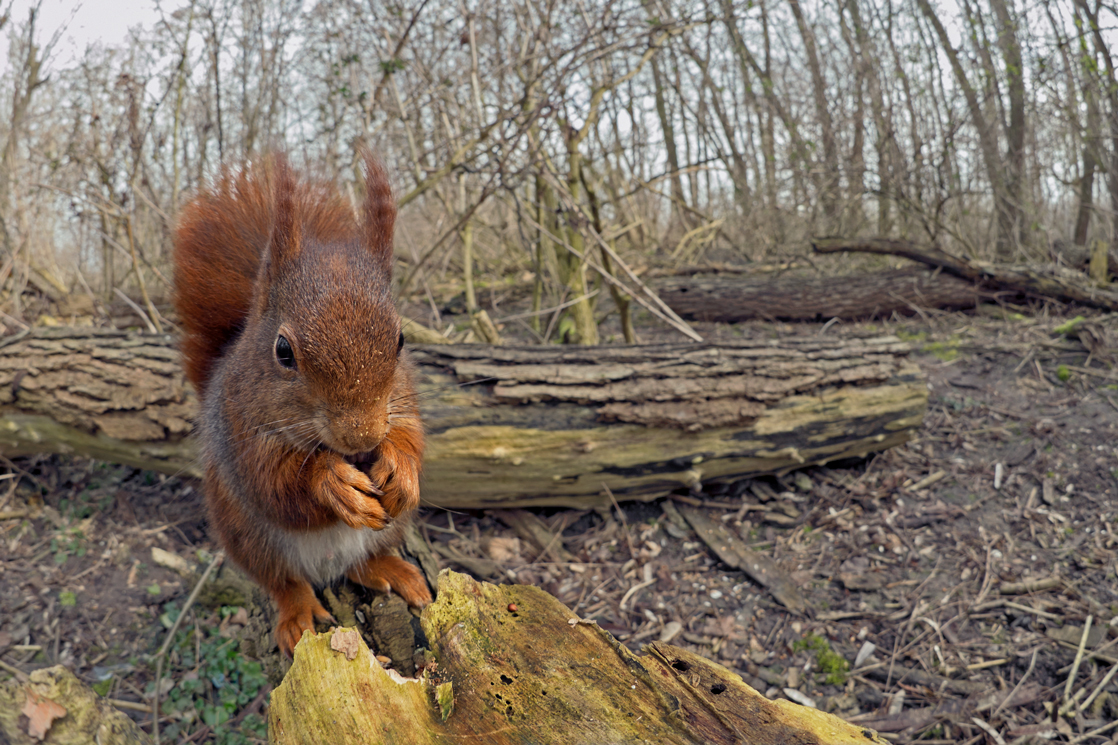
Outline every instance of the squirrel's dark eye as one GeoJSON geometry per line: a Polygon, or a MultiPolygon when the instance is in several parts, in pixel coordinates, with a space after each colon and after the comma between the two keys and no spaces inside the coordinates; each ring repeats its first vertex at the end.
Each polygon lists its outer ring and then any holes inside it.
{"type": "Polygon", "coordinates": [[[296,368],[296,363],[294,353],[291,344],[284,336],[281,335],[276,338],[275,351],[276,358],[280,365],[285,368],[292,369],[296,368]]]}
{"type": "Polygon", "coordinates": [[[402,331],[399,336],[397,352],[399,354],[403,347],[405,342],[404,335],[402,331]]]}

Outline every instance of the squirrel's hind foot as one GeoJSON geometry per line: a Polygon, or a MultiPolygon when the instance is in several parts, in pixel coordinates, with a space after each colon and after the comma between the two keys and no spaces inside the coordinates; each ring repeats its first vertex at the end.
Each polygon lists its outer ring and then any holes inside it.
{"type": "Polygon", "coordinates": [[[281,651],[289,657],[293,657],[293,650],[306,630],[314,631],[314,621],[335,622],[333,617],[317,599],[310,583],[293,581],[283,590],[273,593],[280,613],[275,632],[276,640],[281,651]]]}
{"type": "Polygon", "coordinates": [[[432,602],[432,597],[424,576],[417,567],[396,556],[371,556],[363,562],[357,564],[347,571],[346,575],[351,581],[381,592],[395,591],[412,607],[423,607],[432,602]]]}

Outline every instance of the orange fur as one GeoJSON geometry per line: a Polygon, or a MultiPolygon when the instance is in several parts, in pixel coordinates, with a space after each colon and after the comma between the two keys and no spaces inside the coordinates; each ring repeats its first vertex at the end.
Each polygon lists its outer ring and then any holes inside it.
{"type": "Polygon", "coordinates": [[[203,412],[199,428],[206,468],[205,486],[211,523],[230,556],[273,595],[279,607],[277,643],[289,655],[303,632],[327,616],[310,587],[351,571],[367,578],[381,577],[413,605],[431,601],[418,570],[388,553],[402,541],[403,524],[418,505],[423,432],[415,397],[412,366],[400,344],[400,323],[390,293],[394,204],[384,169],[372,157],[366,157],[366,196],[360,224],[342,194],[330,183],[295,176],[282,154],[226,170],[182,210],[175,231],[175,302],[184,331],[182,348],[187,376],[202,396],[203,412]]]}
{"type": "Polygon", "coordinates": [[[347,573],[347,577],[354,582],[382,592],[394,591],[412,606],[423,606],[429,604],[432,599],[427,585],[421,572],[413,565],[395,556],[370,556],[363,565],[353,567],[347,573]]]}

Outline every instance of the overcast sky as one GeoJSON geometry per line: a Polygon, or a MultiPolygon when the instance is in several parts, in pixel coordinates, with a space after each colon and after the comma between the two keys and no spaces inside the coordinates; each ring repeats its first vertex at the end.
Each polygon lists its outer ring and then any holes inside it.
{"type": "MultiPolygon", "coordinates": [[[[51,38],[58,29],[66,28],[55,48],[55,64],[64,67],[70,66],[80,58],[87,45],[100,42],[109,45],[115,45],[125,40],[129,27],[141,24],[150,28],[160,17],[155,0],[42,0],[38,22],[39,38],[45,42],[51,38]]],[[[39,0],[14,0],[12,8],[12,23],[25,22],[29,10],[39,0]]],[[[7,66],[7,29],[0,33],[0,67],[7,66]]],[[[163,2],[170,11],[178,4],[163,2]]],[[[0,9],[8,3],[0,0],[0,9]]]]}

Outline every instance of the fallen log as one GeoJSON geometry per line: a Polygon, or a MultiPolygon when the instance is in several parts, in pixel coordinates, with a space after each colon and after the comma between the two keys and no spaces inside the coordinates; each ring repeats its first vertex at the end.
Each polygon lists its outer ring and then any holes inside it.
{"type": "Polygon", "coordinates": [[[408,742],[416,745],[532,743],[574,745],[605,743],[662,743],[676,745],[735,743],[885,744],[876,733],[814,709],[782,700],[769,701],[730,670],[684,650],[664,644],[650,644],[645,655],[635,655],[594,622],[582,619],[542,590],[533,586],[481,584],[464,575],[446,571],[440,575],[438,600],[423,611],[421,622],[433,659],[420,679],[406,679],[381,667],[355,631],[339,629],[317,635],[306,633],[296,648],[294,664],[269,701],[269,737],[271,743],[327,743],[408,742]]]}
{"type": "Polygon", "coordinates": [[[976,282],[987,288],[1007,289],[1032,295],[1079,303],[1086,306],[1118,311],[1118,291],[1105,290],[1094,286],[1080,273],[1056,266],[1042,267],[996,264],[974,260],[954,255],[936,246],[921,245],[905,240],[878,238],[863,239],[818,239],[813,244],[813,250],[819,253],[835,253],[851,251],[900,256],[933,267],[938,268],[962,278],[976,282]]]}
{"type": "MultiPolygon", "coordinates": [[[[893,337],[843,340],[815,336],[791,339],[601,347],[491,347],[479,345],[414,346],[411,350],[421,372],[420,397],[429,435],[424,480],[425,503],[450,508],[598,505],[616,499],[653,499],[680,487],[700,491],[704,482],[747,477],[860,456],[905,442],[921,423],[928,398],[923,376],[908,356],[909,346],[893,337]]],[[[72,453],[173,474],[199,475],[193,444],[187,436],[197,401],[183,380],[171,337],[110,330],[43,328],[0,341],[0,454],[72,453]]]]}
{"type": "Polygon", "coordinates": [[[956,310],[974,307],[984,300],[993,298],[993,294],[971,282],[943,272],[915,269],[901,269],[874,273],[827,277],[780,276],[772,277],[727,277],[723,276],[677,277],[656,280],[651,284],[665,303],[686,320],[722,322],[738,322],[754,318],[804,321],[827,320],[831,318],[858,319],[891,316],[894,312],[909,315],[926,308],[956,310]]]}
{"type": "MultiPolygon", "coordinates": [[[[1086,246],[1073,244],[1063,240],[1058,239],[1052,242],[1050,253],[1053,259],[1057,260],[1070,267],[1085,273],[1088,271],[1094,251],[1086,246]]],[[[1105,251],[1106,259],[1106,271],[1109,276],[1118,276],[1118,250],[1111,249],[1105,251]]]]}

